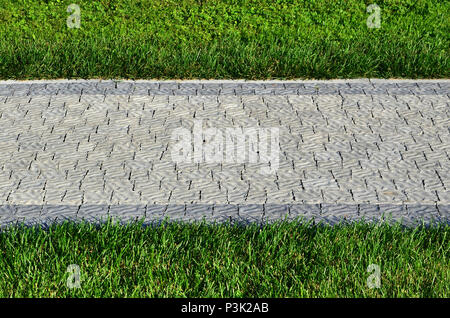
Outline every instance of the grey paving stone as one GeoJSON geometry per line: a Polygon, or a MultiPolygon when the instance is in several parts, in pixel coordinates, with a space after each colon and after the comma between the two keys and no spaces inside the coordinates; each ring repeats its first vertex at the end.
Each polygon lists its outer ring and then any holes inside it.
{"type": "Polygon", "coordinates": [[[73,221],[77,219],[77,214],[79,207],[75,205],[43,205],[40,216],[44,219],[51,221],[73,221]]]}
{"type": "Polygon", "coordinates": [[[173,90],[173,94],[176,95],[182,96],[191,95],[198,95],[198,89],[194,88],[185,88],[181,89],[173,90]]]}
{"type": "Polygon", "coordinates": [[[14,211],[6,210],[3,206],[1,207],[0,208],[0,229],[3,228],[17,224],[17,219],[14,217],[13,212],[14,211]]]}
{"type": "Polygon", "coordinates": [[[174,95],[174,90],[166,88],[162,88],[154,89],[152,88],[148,90],[149,95],[160,95],[165,96],[170,95],[174,95]]]}
{"type": "Polygon", "coordinates": [[[186,205],[182,204],[170,204],[172,205],[167,205],[165,210],[164,213],[164,219],[168,219],[170,221],[181,221],[185,218],[186,212],[186,205]]]}
{"type": "Polygon", "coordinates": [[[166,205],[148,204],[146,207],[145,218],[145,222],[147,223],[151,223],[160,220],[164,218],[164,213],[166,209],[166,205]]]}
{"type": "Polygon", "coordinates": [[[450,220],[450,204],[437,204],[436,206],[439,214],[441,218],[446,219],[448,223],[450,220]]]}
{"type": "Polygon", "coordinates": [[[203,220],[208,221],[213,220],[213,205],[199,204],[188,204],[186,205],[185,218],[186,220],[201,221],[203,220]]]}
{"type": "Polygon", "coordinates": [[[289,208],[289,219],[309,221],[317,219],[320,219],[321,205],[319,204],[292,204],[289,208]]]}
{"type": "Polygon", "coordinates": [[[185,207],[185,214],[190,214],[195,215],[193,214],[206,215],[212,215],[213,211],[213,205],[209,204],[186,204],[185,207]]]}
{"type": "Polygon", "coordinates": [[[123,204],[121,205],[111,205],[109,208],[108,213],[111,218],[115,220],[119,220],[121,222],[137,221],[142,220],[146,217],[146,205],[141,205],[123,204]]]}
{"type": "MultiPolygon", "coordinates": [[[[283,89],[285,88],[285,84],[281,82],[277,82],[273,83],[264,83],[265,88],[267,89],[271,89],[278,90],[283,89]]],[[[242,85],[245,86],[245,84],[242,85]]]]}
{"type": "Polygon", "coordinates": [[[82,221],[93,222],[93,223],[106,222],[108,219],[108,211],[109,205],[105,204],[84,204],[78,207],[80,208],[77,211],[77,219],[82,221]]]}
{"type": "Polygon", "coordinates": [[[218,204],[213,206],[213,214],[216,219],[217,217],[217,220],[222,222],[226,222],[230,221],[231,222],[239,217],[238,210],[238,205],[232,204],[218,204]]]}
{"type": "Polygon", "coordinates": [[[7,226],[15,222],[16,220],[14,213],[15,214],[16,207],[12,205],[0,205],[0,228],[6,226],[7,226]]]}
{"type": "Polygon", "coordinates": [[[337,217],[341,219],[352,220],[358,218],[358,206],[355,204],[335,204],[325,203],[320,205],[320,216],[324,218],[327,218],[331,216],[337,217]]]}
{"type": "Polygon", "coordinates": [[[264,213],[263,218],[264,222],[266,222],[270,223],[276,221],[280,221],[289,219],[289,214],[290,206],[286,204],[265,204],[264,207],[264,213]]]}
{"type": "Polygon", "coordinates": [[[253,222],[261,222],[263,218],[264,206],[261,204],[245,204],[243,205],[238,205],[238,215],[239,215],[238,219],[242,221],[253,222]]]}
{"type": "Polygon", "coordinates": [[[407,204],[406,207],[409,219],[413,219],[422,222],[429,223],[440,219],[440,215],[437,209],[436,205],[411,204],[407,204]]]}

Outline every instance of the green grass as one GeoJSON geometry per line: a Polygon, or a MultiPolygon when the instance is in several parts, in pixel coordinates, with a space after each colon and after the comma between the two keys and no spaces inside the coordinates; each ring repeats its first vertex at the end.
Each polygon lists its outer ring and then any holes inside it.
{"type": "Polygon", "coordinates": [[[285,0],[222,0],[140,0],[52,0],[2,0],[0,6],[0,79],[62,78],[238,78],[255,79],[278,78],[344,78],[367,77],[449,78],[449,22],[450,2],[438,0],[376,0],[381,9],[381,29],[369,29],[366,25],[367,16],[366,6],[375,1],[349,0],[285,0]],[[81,6],[81,29],[70,29],[66,26],[67,6],[75,2],[81,6]]]}
{"type": "Polygon", "coordinates": [[[70,223],[52,226],[47,230],[29,227],[11,227],[0,233],[0,297],[265,297],[450,297],[449,241],[450,227],[446,226],[434,227],[403,228],[398,226],[359,224],[333,226],[316,226],[291,222],[281,222],[261,227],[256,225],[244,226],[169,223],[158,227],[144,227],[137,223],[121,226],[109,223],[100,226],[70,223]],[[69,289],[66,284],[68,278],[67,267],[71,264],[79,265],[82,279],[80,288],[69,289]],[[369,264],[379,264],[381,272],[381,285],[379,289],[367,287],[369,264]]]}

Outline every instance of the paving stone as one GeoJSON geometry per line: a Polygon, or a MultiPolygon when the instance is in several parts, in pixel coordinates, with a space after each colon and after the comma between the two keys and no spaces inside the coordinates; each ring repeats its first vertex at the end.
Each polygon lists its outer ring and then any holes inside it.
{"type": "Polygon", "coordinates": [[[264,207],[264,213],[263,218],[264,222],[268,222],[269,223],[273,222],[286,220],[289,219],[289,205],[285,204],[265,204],[264,207]]]}
{"type": "Polygon", "coordinates": [[[450,204],[437,204],[436,207],[441,218],[445,220],[448,224],[450,221],[450,204]]]}
{"type": "Polygon", "coordinates": [[[261,222],[263,217],[264,207],[262,204],[247,204],[243,205],[238,205],[238,218],[236,218],[240,221],[249,222],[261,222]]]}
{"type": "Polygon", "coordinates": [[[163,219],[164,217],[164,212],[166,209],[166,205],[149,204],[146,206],[145,215],[145,222],[143,223],[151,223],[159,221],[163,219]]]}
{"type": "Polygon", "coordinates": [[[183,221],[184,218],[186,214],[186,205],[182,204],[170,204],[172,205],[167,205],[165,210],[164,213],[164,219],[166,219],[170,221],[183,221]]]}
{"type": "Polygon", "coordinates": [[[325,204],[321,204],[320,211],[320,216],[324,218],[328,218],[330,216],[337,217],[341,219],[352,220],[357,218],[358,216],[358,206],[355,204],[337,204],[323,203],[325,204]]]}
{"type": "Polygon", "coordinates": [[[114,220],[117,220],[121,222],[139,221],[144,219],[146,215],[146,205],[136,205],[122,204],[120,205],[110,205],[108,212],[109,216],[114,220]]]}
{"type": "Polygon", "coordinates": [[[213,216],[213,205],[195,204],[187,204],[186,207],[185,217],[184,220],[187,221],[214,221],[215,219],[213,216]]]}
{"type": "Polygon", "coordinates": [[[77,219],[83,221],[96,223],[109,221],[108,220],[108,210],[109,206],[105,204],[104,205],[100,204],[88,204],[90,203],[86,204],[80,205],[77,211],[77,219]]]}
{"type": "Polygon", "coordinates": [[[289,208],[289,218],[292,219],[296,219],[308,221],[320,218],[321,206],[320,204],[292,204],[289,208]]]}
{"type": "Polygon", "coordinates": [[[436,205],[413,204],[407,204],[406,207],[409,219],[413,219],[419,222],[430,223],[434,221],[439,220],[441,216],[440,215],[437,209],[436,205]]]}
{"type": "Polygon", "coordinates": [[[40,214],[41,218],[49,220],[53,222],[54,221],[64,222],[65,221],[73,221],[77,219],[77,214],[79,207],[75,205],[43,205],[42,209],[40,214]]]}
{"type": "Polygon", "coordinates": [[[37,205],[31,204],[29,205],[16,205],[15,211],[14,212],[14,216],[19,219],[25,218],[23,219],[37,217],[39,216],[42,209],[42,205],[37,205]]]}
{"type": "Polygon", "coordinates": [[[231,222],[239,217],[238,210],[238,205],[232,204],[215,204],[213,210],[213,214],[215,218],[219,221],[224,222],[230,221],[231,222]]]}
{"type": "Polygon", "coordinates": [[[1,206],[0,204],[0,228],[7,227],[7,226],[15,224],[17,221],[17,219],[14,215],[16,207],[12,205],[6,205],[2,204],[1,206]]]}

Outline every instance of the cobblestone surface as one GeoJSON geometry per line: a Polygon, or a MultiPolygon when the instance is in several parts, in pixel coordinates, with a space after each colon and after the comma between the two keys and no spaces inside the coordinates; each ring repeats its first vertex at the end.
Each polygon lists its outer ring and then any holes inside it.
{"type": "Polygon", "coordinates": [[[285,218],[302,218],[334,223],[344,220],[379,220],[386,217],[412,224],[418,221],[448,223],[450,218],[450,80],[375,80],[308,81],[104,81],[98,80],[0,81],[0,226],[19,221],[27,223],[46,223],[68,219],[100,220],[110,216],[126,221],[138,218],[151,222],[166,218],[189,221],[205,219],[211,221],[269,222],[285,218]],[[196,123],[203,132],[196,146],[194,135],[191,156],[184,163],[174,160],[173,153],[178,141],[172,138],[175,131],[182,128],[195,135],[196,123]],[[259,148],[251,150],[250,139],[237,147],[231,158],[223,156],[226,138],[239,135],[227,135],[227,129],[255,130],[259,148]],[[221,134],[226,137],[214,162],[204,161],[204,152],[214,138],[220,138],[221,134]],[[263,133],[275,128],[279,134],[267,134],[271,151],[279,149],[279,155],[266,157],[262,149],[263,133]],[[196,147],[201,150],[196,158],[196,147]]]}

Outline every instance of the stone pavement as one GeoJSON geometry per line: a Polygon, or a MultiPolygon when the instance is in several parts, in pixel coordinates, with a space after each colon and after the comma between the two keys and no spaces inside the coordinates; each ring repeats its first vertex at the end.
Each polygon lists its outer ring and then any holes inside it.
{"type": "Polygon", "coordinates": [[[125,221],[143,217],[146,223],[164,219],[221,221],[268,222],[284,218],[301,218],[334,224],[343,220],[379,220],[387,217],[408,224],[439,222],[450,223],[450,80],[376,80],[361,79],[324,81],[118,81],[89,80],[0,81],[0,226],[18,222],[46,224],[67,219],[97,221],[110,216],[125,221]]]}

